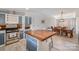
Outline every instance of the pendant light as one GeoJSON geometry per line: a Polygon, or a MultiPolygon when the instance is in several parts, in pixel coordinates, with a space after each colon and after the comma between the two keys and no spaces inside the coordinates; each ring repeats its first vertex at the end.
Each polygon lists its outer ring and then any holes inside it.
{"type": "Polygon", "coordinates": [[[61,8],[60,12],[61,10],[60,17],[60,22],[64,22],[63,14],[63,10],[61,8]]]}

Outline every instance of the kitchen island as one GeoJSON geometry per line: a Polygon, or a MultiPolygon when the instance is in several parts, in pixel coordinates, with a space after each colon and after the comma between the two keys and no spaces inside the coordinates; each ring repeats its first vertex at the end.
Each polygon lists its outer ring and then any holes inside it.
{"type": "Polygon", "coordinates": [[[46,30],[35,30],[27,32],[26,33],[26,42],[27,42],[26,46],[29,51],[46,51],[47,50],[48,52],[49,48],[47,48],[48,46],[44,43],[47,42],[47,41],[50,37],[52,40],[52,36],[56,34],[56,32],[54,32],[46,30]]]}

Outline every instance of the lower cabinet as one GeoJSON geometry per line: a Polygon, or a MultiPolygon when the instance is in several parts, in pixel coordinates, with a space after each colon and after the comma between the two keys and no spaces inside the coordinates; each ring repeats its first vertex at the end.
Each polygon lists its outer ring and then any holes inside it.
{"type": "Polygon", "coordinates": [[[37,51],[37,41],[32,37],[28,35],[27,36],[26,38],[27,42],[27,46],[26,44],[27,50],[32,51],[37,51]]]}
{"type": "Polygon", "coordinates": [[[5,33],[2,33],[0,30],[0,45],[4,44],[4,40],[5,36],[4,37],[5,33]]]}
{"type": "Polygon", "coordinates": [[[23,39],[23,31],[20,31],[20,39],[23,39]]]}

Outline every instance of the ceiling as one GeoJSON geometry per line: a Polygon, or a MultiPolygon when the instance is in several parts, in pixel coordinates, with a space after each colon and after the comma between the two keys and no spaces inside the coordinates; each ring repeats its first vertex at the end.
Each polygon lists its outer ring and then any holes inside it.
{"type": "Polygon", "coordinates": [[[26,13],[27,14],[34,16],[40,17],[41,14],[41,17],[45,18],[48,17],[57,15],[61,13],[61,10],[63,10],[63,13],[73,13],[74,12],[78,14],[79,17],[79,8],[61,8],[63,9],[59,8],[31,8],[27,10],[26,13]]]}
{"type": "Polygon", "coordinates": [[[0,8],[0,12],[8,13],[12,13],[14,11],[17,13],[15,14],[20,14],[24,15],[26,10],[25,8],[0,8]]]}
{"type": "MultiPolygon", "coordinates": [[[[47,16],[60,14],[60,10],[62,9],[58,8],[28,8],[30,9],[22,8],[0,8],[0,11],[15,11],[21,13],[22,13],[26,14],[24,13],[28,14],[26,13],[31,14],[33,15],[34,13],[38,14],[45,15],[47,16]]],[[[77,14],[79,12],[79,8],[62,8],[63,12],[66,13],[76,12],[77,14]]]]}
{"type": "MultiPolygon", "coordinates": [[[[30,7],[29,12],[34,12],[43,14],[48,15],[55,15],[60,14],[61,10],[60,8],[31,8],[30,7]]],[[[65,13],[78,12],[79,12],[79,8],[62,8],[63,12],[65,13]]]]}

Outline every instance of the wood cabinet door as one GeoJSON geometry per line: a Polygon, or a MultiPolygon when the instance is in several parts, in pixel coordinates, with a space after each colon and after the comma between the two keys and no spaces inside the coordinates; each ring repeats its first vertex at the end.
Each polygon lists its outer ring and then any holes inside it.
{"type": "Polygon", "coordinates": [[[4,44],[4,33],[0,33],[0,45],[4,44]]]}
{"type": "Polygon", "coordinates": [[[18,22],[18,16],[17,15],[13,15],[9,14],[11,15],[7,15],[7,18],[6,23],[11,24],[15,24],[13,23],[17,24],[18,22]]]}
{"type": "Polygon", "coordinates": [[[0,14],[0,24],[5,24],[5,14],[0,14]]]}
{"type": "Polygon", "coordinates": [[[19,24],[22,24],[22,16],[17,17],[19,18],[19,24]]]}

